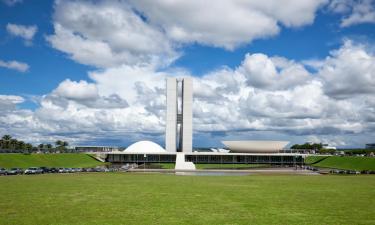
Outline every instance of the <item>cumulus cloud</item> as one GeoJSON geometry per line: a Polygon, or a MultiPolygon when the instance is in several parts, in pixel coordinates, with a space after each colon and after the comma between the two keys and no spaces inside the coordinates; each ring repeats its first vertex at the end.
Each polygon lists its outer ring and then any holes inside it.
{"type": "Polygon", "coordinates": [[[326,0],[310,0],[304,1],[288,0],[281,6],[272,1],[262,2],[225,1],[218,4],[212,4],[206,1],[132,1],[86,1],[82,2],[67,0],[69,1],[56,1],[54,16],[54,33],[46,38],[53,47],[65,53],[71,58],[77,62],[102,68],[108,68],[129,65],[160,67],[164,67],[168,65],[181,55],[178,49],[185,44],[196,43],[211,46],[220,47],[231,50],[241,45],[247,44],[256,39],[269,37],[278,34],[282,27],[294,28],[304,26],[313,23],[316,12],[320,6],[327,2],[326,0]]]}
{"type": "Polygon", "coordinates": [[[24,102],[24,98],[20,96],[10,95],[0,95],[0,111],[6,111],[15,109],[17,104],[24,102]]]}
{"type": "Polygon", "coordinates": [[[81,63],[104,68],[118,66],[122,64],[139,65],[167,65],[179,55],[174,49],[172,44],[158,27],[151,26],[145,21],[128,5],[122,2],[116,1],[101,1],[95,2],[87,1],[83,2],[73,1],[57,1],[55,5],[54,22],[55,33],[47,38],[53,47],[68,54],[73,59],[81,63]]]}
{"type": "MultiPolygon", "coordinates": [[[[193,123],[195,135],[200,138],[210,136],[211,143],[218,144],[220,139],[237,138],[261,138],[260,133],[271,139],[274,137],[297,140],[296,137],[315,138],[332,143],[347,145],[358,144],[358,140],[351,139],[343,141],[344,137],[356,137],[361,134],[371,134],[375,129],[375,97],[371,88],[374,78],[372,73],[374,64],[372,53],[363,45],[346,42],[339,48],[333,51],[325,59],[317,60],[315,72],[308,72],[302,62],[298,62],[279,56],[270,56],[259,53],[247,54],[235,69],[224,67],[194,78],[194,119],[193,123]],[[274,136],[267,136],[270,132],[274,136]]],[[[165,120],[165,78],[172,75],[179,76],[191,76],[186,70],[157,71],[150,67],[122,65],[118,67],[89,72],[90,82],[66,80],[60,83],[56,89],[41,98],[39,107],[35,111],[21,110],[14,107],[14,103],[6,103],[13,106],[7,108],[13,112],[0,114],[0,120],[9,131],[21,134],[25,129],[35,132],[33,138],[69,136],[73,141],[82,140],[86,141],[110,139],[114,141],[123,140],[127,143],[147,138],[163,143],[165,120]]]]}
{"type": "Polygon", "coordinates": [[[8,23],[6,27],[6,28],[8,32],[9,33],[14,36],[20,37],[24,39],[26,45],[30,45],[34,36],[36,33],[38,29],[36,25],[29,26],[21,25],[16,24],[8,23]]]}
{"type": "Polygon", "coordinates": [[[283,89],[301,84],[308,82],[311,77],[309,72],[305,68],[304,66],[291,60],[281,57],[269,57],[266,55],[259,53],[255,54],[247,54],[241,66],[238,70],[244,74],[247,79],[248,84],[254,87],[268,89],[283,89]]]}
{"type": "Polygon", "coordinates": [[[29,65],[25,63],[16,61],[4,61],[0,60],[0,67],[3,67],[8,69],[12,69],[16,70],[20,72],[25,72],[29,70],[29,65]]]}
{"type": "Polygon", "coordinates": [[[284,1],[281,6],[278,1],[223,1],[218,4],[212,4],[212,2],[195,0],[191,1],[170,1],[162,0],[150,1],[130,1],[133,6],[144,14],[151,23],[156,24],[164,28],[168,36],[175,41],[184,43],[195,42],[206,45],[229,49],[233,49],[240,45],[249,43],[255,39],[264,38],[278,34],[282,25],[286,27],[298,27],[310,24],[314,22],[315,13],[320,6],[326,2],[325,0],[309,0],[305,1],[291,0],[284,1]]]}
{"type": "Polygon", "coordinates": [[[116,94],[112,94],[108,96],[100,96],[97,88],[96,84],[90,83],[82,80],[78,82],[72,81],[68,79],[59,84],[59,86],[50,94],[46,96],[45,95],[45,99],[56,105],[63,106],[63,107],[69,105],[70,102],[74,102],[91,108],[111,108],[109,109],[118,108],[124,108],[128,107],[127,101],[123,99],[116,94]]]}
{"type": "Polygon", "coordinates": [[[332,0],[328,7],[332,12],[342,14],[343,16],[340,26],[343,27],[347,27],[359,24],[366,23],[375,23],[375,8],[373,0],[332,0]]]}
{"type": "Polygon", "coordinates": [[[78,82],[72,81],[68,79],[59,84],[59,86],[54,90],[54,94],[58,95],[65,98],[73,100],[89,100],[98,98],[98,91],[96,85],[82,80],[78,82]]]}
{"type": "Polygon", "coordinates": [[[328,96],[340,99],[341,98],[350,98],[356,95],[371,94],[375,94],[375,56],[372,52],[366,51],[366,45],[356,44],[349,40],[347,40],[341,48],[337,50],[331,51],[331,55],[319,63],[318,63],[319,75],[324,81],[324,90],[328,96]]]}

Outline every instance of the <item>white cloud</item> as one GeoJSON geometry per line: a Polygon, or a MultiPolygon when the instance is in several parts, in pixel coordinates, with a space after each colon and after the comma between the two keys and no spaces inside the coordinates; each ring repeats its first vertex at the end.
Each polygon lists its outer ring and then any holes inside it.
{"type": "Polygon", "coordinates": [[[70,104],[79,104],[79,105],[91,108],[105,108],[109,109],[120,108],[124,108],[128,107],[127,101],[116,94],[112,94],[108,96],[103,96],[99,95],[97,85],[93,83],[89,83],[82,80],[78,82],[72,81],[68,79],[59,84],[59,85],[50,95],[45,96],[44,100],[49,102],[57,106],[65,107],[70,104]]]}
{"type": "Polygon", "coordinates": [[[10,95],[0,95],[0,111],[3,111],[12,110],[16,108],[16,105],[21,103],[24,102],[24,98],[20,96],[10,95]]]}
{"type": "Polygon", "coordinates": [[[258,53],[256,54],[247,54],[241,66],[238,70],[244,74],[247,79],[248,84],[254,87],[266,89],[284,89],[308,82],[311,78],[311,74],[305,69],[303,65],[287,59],[280,57],[273,57],[271,58],[263,54],[258,53]]]}
{"type": "Polygon", "coordinates": [[[320,62],[321,66],[317,67],[319,76],[324,80],[324,91],[330,96],[337,98],[349,98],[356,95],[371,94],[375,94],[375,55],[366,50],[366,45],[354,44],[348,39],[341,48],[330,52],[331,56],[320,62]]]}
{"type": "Polygon", "coordinates": [[[29,65],[25,63],[16,61],[4,61],[0,60],[0,67],[9,68],[7,69],[12,69],[16,70],[20,72],[25,72],[29,70],[29,65]]]}
{"type": "Polygon", "coordinates": [[[343,14],[343,18],[342,18],[340,26],[343,27],[347,27],[359,24],[368,23],[375,23],[375,12],[374,1],[370,0],[332,0],[328,8],[335,13],[343,14]]]}
{"type": "MultiPolygon", "coordinates": [[[[258,53],[247,54],[237,68],[220,68],[200,77],[194,77],[194,130],[199,139],[211,133],[213,142],[218,144],[220,139],[237,138],[262,138],[261,134],[266,135],[271,132],[273,136],[264,136],[269,139],[276,138],[299,140],[314,137],[334,143],[349,145],[360,143],[356,138],[344,138],[365,135],[369,139],[375,128],[375,98],[370,88],[374,79],[372,75],[373,56],[365,46],[346,42],[338,50],[332,51],[328,57],[317,61],[314,73],[308,73],[302,63],[277,56],[273,57],[258,53]],[[359,61],[362,69],[358,70],[359,61]],[[348,86],[343,89],[337,87],[348,86]]],[[[1,127],[0,133],[9,132],[21,134],[32,131],[34,140],[41,140],[46,137],[69,137],[71,141],[116,140],[128,143],[147,138],[163,143],[165,120],[165,77],[170,76],[191,76],[187,71],[176,69],[156,72],[154,68],[122,65],[118,67],[89,72],[91,82],[66,80],[59,84],[57,88],[41,98],[39,108],[34,111],[17,109],[14,105],[23,99],[7,100],[9,106],[0,116],[1,127]]]]}
{"type": "Polygon", "coordinates": [[[168,66],[182,54],[178,52],[181,46],[194,42],[205,45],[220,47],[231,50],[241,45],[247,44],[256,39],[269,37],[278,34],[282,26],[292,28],[313,24],[316,10],[328,0],[288,0],[282,5],[276,3],[276,1],[246,2],[240,0],[220,2],[220,4],[212,4],[207,1],[177,1],[173,2],[165,1],[86,1],[82,2],[67,0],[69,1],[56,1],[54,16],[54,34],[48,36],[47,39],[53,47],[65,53],[77,62],[102,68],[111,68],[123,65],[150,66],[159,68],[168,66]]]}
{"type": "Polygon", "coordinates": [[[15,36],[23,38],[25,40],[25,44],[30,45],[32,40],[38,29],[36,25],[29,26],[14,24],[8,23],[6,27],[7,31],[11,34],[15,36]]]}
{"type": "Polygon", "coordinates": [[[299,27],[313,23],[316,10],[323,4],[328,1],[322,0],[307,0],[303,1],[295,0],[290,0],[284,1],[281,5],[279,1],[243,1],[239,0],[227,1],[221,1],[215,4],[209,1],[202,1],[198,0],[186,1],[180,0],[176,1],[160,0],[151,1],[137,0],[130,2],[133,6],[144,14],[151,23],[156,24],[163,27],[169,37],[175,41],[184,43],[195,42],[206,45],[233,49],[240,45],[249,43],[255,39],[264,38],[278,34],[282,25],[288,27],[299,27]]]}
{"type": "Polygon", "coordinates": [[[148,24],[140,17],[126,4],[116,1],[101,1],[97,2],[57,1],[55,5],[54,22],[55,33],[47,38],[53,47],[68,54],[73,59],[81,63],[101,67],[114,67],[122,64],[137,65],[155,65],[162,66],[167,65],[175,59],[178,55],[170,42],[165,36],[161,30],[148,24]]]}
{"type": "Polygon", "coordinates": [[[87,82],[82,80],[78,82],[76,82],[72,81],[68,79],[59,84],[59,86],[52,92],[55,94],[68,99],[77,100],[89,100],[98,98],[98,92],[97,88],[95,84],[91,84],[87,82]]]}
{"type": "Polygon", "coordinates": [[[3,3],[9,6],[13,6],[19,3],[21,3],[24,1],[22,0],[2,0],[3,3]]]}

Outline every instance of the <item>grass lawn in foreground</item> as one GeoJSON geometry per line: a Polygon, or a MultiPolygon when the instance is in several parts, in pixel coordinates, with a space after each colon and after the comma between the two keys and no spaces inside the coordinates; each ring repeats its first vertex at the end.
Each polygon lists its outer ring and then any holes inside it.
{"type": "Polygon", "coordinates": [[[97,173],[90,174],[50,174],[30,176],[10,176],[0,177],[0,224],[119,224],[256,224],[375,224],[375,176],[370,175],[348,176],[322,175],[316,176],[281,175],[277,176],[252,175],[246,176],[179,176],[168,174],[97,173]]]}
{"type": "Polygon", "coordinates": [[[93,167],[101,165],[104,165],[104,163],[98,161],[90,156],[86,154],[71,153],[49,154],[26,154],[10,153],[5,154],[0,154],[0,167],[10,168],[15,167],[25,168],[32,167],[43,167],[41,166],[50,167],[93,167]]]}

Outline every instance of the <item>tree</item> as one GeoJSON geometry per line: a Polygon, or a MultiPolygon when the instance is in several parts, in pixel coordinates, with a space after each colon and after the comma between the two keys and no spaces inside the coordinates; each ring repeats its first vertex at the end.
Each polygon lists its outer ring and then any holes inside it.
{"type": "Polygon", "coordinates": [[[10,145],[11,150],[12,149],[16,149],[17,148],[18,140],[16,139],[12,139],[9,141],[10,145]]]}
{"type": "Polygon", "coordinates": [[[28,151],[32,150],[33,146],[29,143],[28,142],[25,146],[25,147],[28,151]]]}
{"type": "Polygon", "coordinates": [[[323,148],[321,147],[323,147],[321,143],[316,143],[312,144],[308,143],[305,143],[301,145],[297,144],[296,144],[292,146],[291,145],[291,149],[299,149],[314,150],[319,150],[323,148]]]}
{"type": "Polygon", "coordinates": [[[51,145],[53,144],[47,143],[49,144],[45,144],[45,148],[47,148],[48,152],[53,152],[51,150],[53,146],[51,145]]]}
{"type": "Polygon", "coordinates": [[[59,147],[63,145],[63,141],[59,140],[58,139],[55,143],[56,146],[59,147]]]}
{"type": "Polygon", "coordinates": [[[8,141],[12,138],[10,135],[4,135],[2,138],[3,140],[8,141]]]}
{"type": "Polygon", "coordinates": [[[43,143],[42,143],[38,145],[38,149],[41,150],[43,150],[45,147],[43,143]]]}
{"type": "Polygon", "coordinates": [[[3,149],[9,149],[10,147],[10,140],[13,138],[9,135],[4,135],[2,138],[3,142],[2,147],[3,145],[3,149]]]}
{"type": "Polygon", "coordinates": [[[17,149],[22,150],[26,149],[26,143],[22,141],[18,141],[17,145],[17,149]]]}

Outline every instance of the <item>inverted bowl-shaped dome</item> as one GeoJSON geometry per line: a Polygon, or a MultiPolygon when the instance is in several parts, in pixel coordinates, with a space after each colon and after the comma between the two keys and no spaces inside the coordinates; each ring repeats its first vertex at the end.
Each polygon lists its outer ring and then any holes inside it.
{"type": "Polygon", "coordinates": [[[155,153],[166,152],[166,150],[164,149],[159,145],[153,142],[149,141],[140,141],[135,143],[134,143],[127,148],[126,147],[125,152],[138,153],[155,153]]]}
{"type": "Polygon", "coordinates": [[[231,152],[246,153],[274,153],[278,152],[284,148],[289,142],[287,141],[222,141],[222,142],[226,147],[230,149],[231,152]]]}

